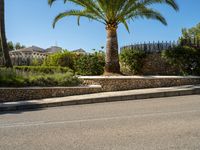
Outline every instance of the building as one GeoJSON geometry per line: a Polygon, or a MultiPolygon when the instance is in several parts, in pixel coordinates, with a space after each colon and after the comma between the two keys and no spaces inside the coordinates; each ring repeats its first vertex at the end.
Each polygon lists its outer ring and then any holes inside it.
{"type": "Polygon", "coordinates": [[[72,52],[79,54],[87,54],[87,53],[84,49],[80,48],[81,49],[73,50],[72,52]]]}
{"type": "Polygon", "coordinates": [[[31,65],[34,60],[41,61],[50,54],[52,54],[62,50],[62,48],[55,46],[49,47],[51,48],[43,49],[41,48],[36,46],[32,46],[27,48],[15,50],[9,52],[13,65],[31,65]]]}
{"type": "Polygon", "coordinates": [[[46,49],[45,52],[49,54],[51,54],[62,51],[62,48],[57,46],[53,46],[51,47],[46,49]]]}

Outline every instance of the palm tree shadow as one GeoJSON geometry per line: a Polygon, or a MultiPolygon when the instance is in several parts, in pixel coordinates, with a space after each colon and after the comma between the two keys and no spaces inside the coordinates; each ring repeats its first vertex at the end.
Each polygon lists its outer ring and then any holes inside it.
{"type": "Polygon", "coordinates": [[[45,106],[41,105],[31,102],[21,102],[22,104],[16,106],[10,103],[0,104],[0,115],[11,114],[20,114],[24,112],[30,112],[44,110],[45,108],[45,106]]]}

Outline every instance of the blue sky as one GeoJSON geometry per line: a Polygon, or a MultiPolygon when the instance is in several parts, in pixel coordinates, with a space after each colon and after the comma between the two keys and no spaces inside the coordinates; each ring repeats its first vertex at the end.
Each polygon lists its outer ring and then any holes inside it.
{"type": "MultiPolygon", "coordinates": [[[[92,49],[100,49],[101,46],[105,46],[106,40],[106,34],[104,25],[94,21],[89,21],[86,19],[81,19],[81,25],[77,26],[76,18],[70,17],[71,18],[66,18],[58,23],[55,29],[52,28],[52,23],[53,19],[58,13],[74,7],[73,5],[64,5],[61,0],[56,3],[50,8],[47,4],[47,0],[5,0],[6,10],[6,27],[7,37],[8,41],[19,42],[27,46],[35,45],[40,47],[45,48],[55,45],[57,45],[69,50],[73,50],[75,49],[82,48],[88,51],[92,49]]],[[[141,19],[130,22],[130,32],[129,34],[123,26],[119,26],[118,31],[119,47],[123,46],[128,44],[140,42],[156,41],[160,40],[161,41],[177,40],[177,39],[181,34],[181,29],[185,27],[191,27],[195,25],[200,22],[200,0],[177,0],[181,10],[177,13],[173,10],[167,6],[163,6],[157,5],[156,7],[166,18],[168,22],[168,26],[165,26],[160,23],[156,21],[145,20],[141,19]]]]}

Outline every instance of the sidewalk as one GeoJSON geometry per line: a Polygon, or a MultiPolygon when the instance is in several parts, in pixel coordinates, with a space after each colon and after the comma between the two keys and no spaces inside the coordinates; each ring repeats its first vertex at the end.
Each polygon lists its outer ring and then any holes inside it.
{"type": "Polygon", "coordinates": [[[111,102],[118,101],[135,100],[153,98],[169,97],[174,96],[180,96],[187,95],[200,94],[200,85],[186,85],[188,86],[170,87],[161,88],[141,89],[136,90],[122,91],[108,92],[92,94],[73,96],[64,97],[56,98],[52,98],[37,100],[15,102],[12,102],[0,103],[0,111],[6,111],[21,110],[32,109],[48,107],[64,106],[73,105],[89,104],[94,103],[111,102]]]}

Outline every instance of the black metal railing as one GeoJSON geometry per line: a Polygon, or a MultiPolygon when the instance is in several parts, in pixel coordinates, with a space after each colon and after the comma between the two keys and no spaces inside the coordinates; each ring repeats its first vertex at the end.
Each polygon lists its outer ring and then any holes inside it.
{"type": "Polygon", "coordinates": [[[153,53],[157,52],[158,53],[168,49],[172,49],[177,46],[188,46],[200,49],[200,38],[196,37],[192,37],[194,38],[181,38],[177,41],[165,41],[167,42],[161,41],[163,42],[157,41],[159,42],[138,43],[133,44],[121,47],[120,51],[123,51],[125,49],[139,49],[145,51],[147,53],[153,53]]]}

